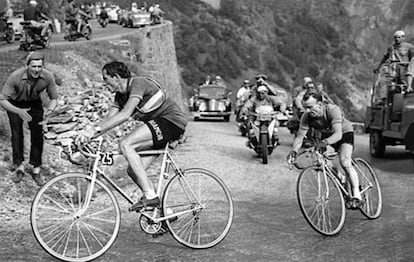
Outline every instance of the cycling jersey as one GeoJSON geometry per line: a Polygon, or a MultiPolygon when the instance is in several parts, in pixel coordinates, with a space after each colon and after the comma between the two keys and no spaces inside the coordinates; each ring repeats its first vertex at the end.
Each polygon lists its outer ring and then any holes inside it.
{"type": "Polygon", "coordinates": [[[311,117],[310,112],[306,112],[301,116],[300,128],[306,131],[311,127],[325,134],[333,134],[334,132],[331,126],[336,123],[342,123],[342,133],[353,132],[353,128],[351,123],[345,118],[341,110],[337,105],[333,104],[321,104],[324,108],[323,112],[323,116],[315,117],[311,117]]]}
{"type": "Polygon", "coordinates": [[[115,106],[121,109],[124,107],[130,97],[136,97],[140,99],[140,101],[134,113],[134,118],[138,119],[145,122],[158,117],[166,119],[183,130],[184,130],[187,123],[186,116],[178,105],[172,99],[168,98],[158,83],[153,79],[145,77],[133,77],[128,81],[127,92],[125,93],[116,92],[115,97],[115,106]]]}

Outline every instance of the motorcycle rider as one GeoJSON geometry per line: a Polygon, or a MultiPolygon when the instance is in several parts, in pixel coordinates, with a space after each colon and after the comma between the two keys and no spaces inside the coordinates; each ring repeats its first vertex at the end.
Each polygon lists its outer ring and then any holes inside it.
{"type": "Polygon", "coordinates": [[[101,10],[99,15],[99,19],[102,20],[108,20],[109,18],[108,14],[104,6],[101,6],[101,10]]]}
{"type": "Polygon", "coordinates": [[[151,19],[152,20],[154,24],[161,24],[162,22],[162,17],[165,12],[160,8],[159,4],[154,4],[154,5],[150,7],[151,19]]]}
{"type": "Polygon", "coordinates": [[[30,0],[29,2],[29,6],[27,6],[24,10],[23,14],[24,18],[24,21],[30,21],[33,27],[41,29],[41,37],[44,38],[48,37],[46,34],[47,28],[48,26],[44,23],[41,22],[42,19],[50,20],[46,15],[41,12],[38,6],[38,4],[36,0],[30,0]]]}
{"type": "Polygon", "coordinates": [[[76,7],[73,0],[68,0],[68,4],[65,9],[65,22],[67,23],[66,30],[65,38],[67,38],[67,35],[69,35],[72,26],[76,29],[77,33],[81,34],[82,32],[82,27],[87,24],[86,23],[85,18],[90,18],[89,15],[84,12],[76,7]]]}
{"type": "MultiPolygon", "coordinates": [[[[269,95],[269,90],[267,86],[262,85],[257,88],[256,95],[252,96],[245,104],[242,110],[244,113],[248,114],[248,112],[255,112],[255,109],[260,106],[272,106],[275,111],[279,111],[284,113],[286,109],[286,104],[279,96],[269,95]]],[[[247,146],[250,147],[250,140],[254,137],[254,133],[252,131],[252,124],[255,118],[251,113],[247,128],[248,130],[248,137],[247,146]]],[[[275,119],[276,122],[275,127],[278,127],[279,125],[278,121],[275,119]]],[[[278,141],[276,133],[275,135],[275,141],[278,141]]]]}
{"type": "Polygon", "coordinates": [[[236,120],[238,122],[240,122],[241,110],[245,103],[250,97],[251,88],[250,85],[250,81],[248,80],[244,80],[242,85],[237,92],[236,97],[236,112],[235,110],[236,120]]]}

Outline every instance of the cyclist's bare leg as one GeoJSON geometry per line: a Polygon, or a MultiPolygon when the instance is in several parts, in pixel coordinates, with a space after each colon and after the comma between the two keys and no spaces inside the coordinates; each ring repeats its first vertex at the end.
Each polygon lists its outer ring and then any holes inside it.
{"type": "MultiPolygon", "coordinates": [[[[150,165],[156,157],[157,156],[148,156],[142,157],[141,155],[141,160],[145,170],[147,170],[150,165]]],[[[129,165],[128,164],[127,173],[135,183],[139,186],[138,181],[137,183],[138,179],[137,176],[129,165]]]]}
{"type": "Polygon", "coordinates": [[[358,175],[352,166],[352,155],[353,147],[351,144],[343,143],[340,147],[340,161],[342,166],[345,171],[348,178],[351,184],[352,198],[357,198],[355,199],[361,200],[361,196],[359,188],[359,180],[358,175]]]}
{"type": "Polygon", "coordinates": [[[156,197],[156,195],[153,186],[146,173],[144,164],[141,158],[136,152],[137,151],[145,150],[151,148],[153,144],[152,138],[152,134],[150,130],[147,125],[140,125],[137,129],[133,131],[123,140],[122,139],[120,147],[124,156],[127,160],[132,171],[134,171],[129,173],[131,177],[137,184],[147,199],[152,199],[156,197]]]}

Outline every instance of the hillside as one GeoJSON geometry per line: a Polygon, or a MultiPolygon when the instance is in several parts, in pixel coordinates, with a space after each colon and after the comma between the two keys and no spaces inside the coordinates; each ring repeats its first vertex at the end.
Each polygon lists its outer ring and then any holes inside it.
{"type": "MultiPolygon", "coordinates": [[[[402,28],[408,35],[407,40],[414,41],[414,2],[409,0],[320,0],[197,0],[193,1],[181,0],[149,0],[148,4],[159,3],[165,12],[166,19],[173,21],[175,42],[177,57],[184,83],[183,87],[188,95],[192,94],[192,89],[208,75],[221,75],[233,89],[237,88],[243,79],[250,79],[258,72],[267,74],[272,82],[288,90],[299,85],[303,76],[311,76],[317,81],[324,83],[327,91],[337,103],[343,106],[348,117],[354,120],[362,120],[372,80],[372,70],[392,40],[392,32],[402,28]]],[[[61,10],[60,1],[38,0],[49,15],[59,17],[61,10]]],[[[129,7],[132,0],[118,0],[114,2],[125,8],[129,7]]],[[[89,1],[85,0],[74,0],[79,3],[89,1]]]]}

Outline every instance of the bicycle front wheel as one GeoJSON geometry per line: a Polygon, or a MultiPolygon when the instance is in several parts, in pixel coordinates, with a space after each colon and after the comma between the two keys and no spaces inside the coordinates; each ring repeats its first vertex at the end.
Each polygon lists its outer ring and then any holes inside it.
{"type": "Polygon", "coordinates": [[[313,229],[319,233],[328,236],[337,234],[343,227],[345,220],[345,202],[341,190],[334,180],[330,175],[324,173],[321,169],[317,169],[313,167],[308,167],[302,171],[297,180],[297,197],[300,209],[306,220],[313,229]]]}
{"type": "Polygon", "coordinates": [[[90,261],[100,256],[108,250],[115,240],[119,231],[120,225],[120,215],[119,206],[113,193],[105,184],[97,179],[92,194],[92,198],[88,206],[83,210],[86,200],[87,193],[90,189],[91,181],[89,175],[78,173],[67,173],[54,178],[44,185],[39,191],[32,202],[31,213],[31,220],[32,230],[38,242],[44,250],[56,258],[66,261],[90,261]]]}
{"type": "Polygon", "coordinates": [[[374,171],[368,162],[361,158],[356,158],[354,161],[354,168],[358,174],[359,179],[360,189],[362,192],[362,203],[360,207],[361,213],[369,219],[375,219],[379,217],[381,213],[382,209],[382,196],[379,181],[374,171]]]}
{"type": "Polygon", "coordinates": [[[229,232],[233,219],[233,202],[229,191],[223,181],[216,175],[208,170],[197,168],[193,168],[184,170],[183,175],[177,174],[170,180],[165,189],[163,199],[163,210],[164,214],[176,214],[176,219],[171,219],[165,221],[174,239],[185,246],[196,249],[210,248],[216,245],[224,239],[229,232]]]}

